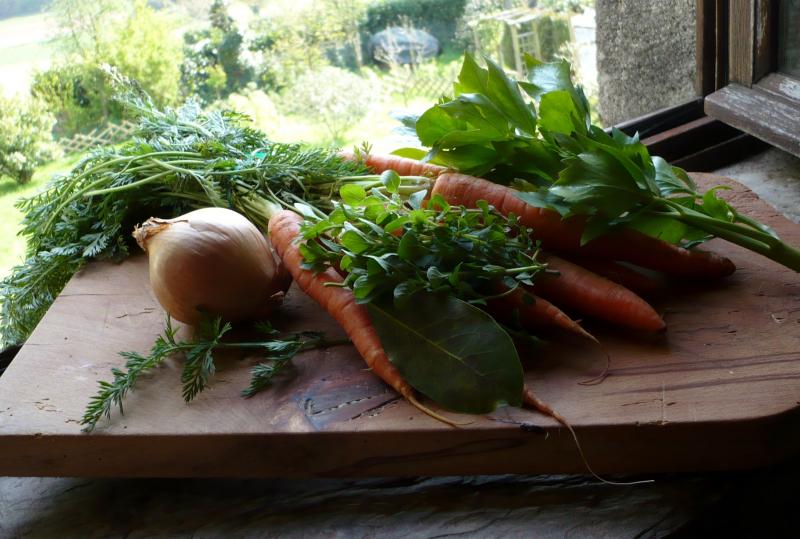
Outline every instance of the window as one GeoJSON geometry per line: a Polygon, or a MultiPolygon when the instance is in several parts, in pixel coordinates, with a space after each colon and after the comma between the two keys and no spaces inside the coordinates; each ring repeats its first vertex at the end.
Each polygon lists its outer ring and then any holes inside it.
{"type": "Polygon", "coordinates": [[[702,45],[704,52],[701,73],[704,89],[710,91],[704,103],[706,113],[796,155],[800,155],[800,39],[796,31],[800,18],[800,1],[743,0],[729,3],[698,0],[705,18],[703,41],[702,45]]]}

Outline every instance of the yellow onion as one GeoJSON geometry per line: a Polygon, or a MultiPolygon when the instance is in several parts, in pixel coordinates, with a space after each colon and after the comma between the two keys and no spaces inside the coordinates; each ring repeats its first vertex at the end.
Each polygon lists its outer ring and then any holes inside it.
{"type": "Polygon", "coordinates": [[[217,316],[231,322],[263,318],[281,301],[284,292],[291,282],[266,238],[247,218],[233,211],[221,208],[203,208],[172,219],[151,218],[134,230],[133,235],[137,242],[148,255],[151,286],[160,304],[172,317],[185,323],[195,325],[206,315],[217,316]]]}

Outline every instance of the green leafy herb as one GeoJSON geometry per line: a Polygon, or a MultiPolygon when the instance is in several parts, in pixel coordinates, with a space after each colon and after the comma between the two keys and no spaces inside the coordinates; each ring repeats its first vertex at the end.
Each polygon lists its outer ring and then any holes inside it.
{"type": "MultiPolygon", "coordinates": [[[[249,342],[222,342],[222,338],[231,328],[230,324],[221,322],[220,318],[206,319],[197,327],[195,338],[190,341],[176,341],[177,328],[172,325],[171,318],[167,316],[164,334],[158,336],[148,356],[144,356],[136,352],[120,352],[126,360],[125,370],[112,368],[113,381],[99,381],[99,392],[90,399],[81,421],[85,432],[92,431],[103,416],[110,419],[112,408],[116,405],[123,414],[123,396],[133,390],[140,374],[158,366],[167,359],[181,353],[186,357],[181,376],[183,399],[189,403],[207,386],[208,380],[215,372],[213,351],[219,349],[255,349],[264,354],[266,361],[254,367],[250,386],[242,392],[247,398],[268,386],[274,376],[286,366],[298,352],[318,347],[338,344],[342,341],[325,341],[321,333],[313,332],[303,332],[291,335],[286,338],[249,342]]],[[[257,328],[273,337],[276,333],[270,325],[262,325],[257,328]]]]}
{"type": "MultiPolygon", "coordinates": [[[[420,196],[408,199],[374,190],[368,193],[348,186],[342,189],[341,202],[326,218],[308,217],[301,228],[305,242],[300,245],[305,267],[319,272],[334,267],[348,273],[341,285],[351,289],[358,303],[366,304],[376,331],[389,357],[409,384],[441,405],[458,412],[481,413],[492,410],[500,403],[520,405],[522,392],[522,371],[517,353],[507,332],[488,315],[469,303],[483,304],[489,298],[510,292],[522,285],[531,285],[545,266],[536,260],[537,245],[531,240],[529,230],[519,224],[514,216],[505,217],[483,202],[477,209],[449,206],[440,195],[434,195],[423,208],[420,196]]],[[[385,178],[388,191],[393,191],[392,178],[385,178]]]]}
{"type": "Polygon", "coordinates": [[[441,405],[453,411],[478,414],[493,411],[499,404],[522,405],[523,371],[514,343],[506,332],[485,312],[455,297],[419,293],[407,305],[397,306],[391,300],[374,302],[367,305],[373,325],[389,358],[403,377],[416,389],[441,405]]]}
{"type": "Polygon", "coordinates": [[[215,373],[213,351],[219,344],[221,338],[232,328],[229,323],[222,324],[221,318],[217,317],[213,319],[205,319],[198,325],[197,332],[200,339],[194,342],[192,346],[184,349],[185,360],[181,376],[183,398],[187,403],[194,399],[206,386],[209,378],[215,373]]]}
{"type": "Polygon", "coordinates": [[[244,397],[249,398],[271,385],[275,377],[281,374],[299,351],[350,343],[348,339],[338,340],[326,340],[321,332],[305,331],[294,335],[292,339],[267,341],[263,343],[259,350],[264,356],[265,361],[258,364],[251,369],[251,381],[248,387],[241,392],[244,397]]]}
{"type": "Polygon", "coordinates": [[[305,243],[300,246],[306,268],[319,272],[333,266],[348,272],[343,285],[352,289],[358,302],[365,303],[387,296],[402,301],[419,291],[447,293],[472,302],[479,302],[497,293],[491,285],[499,283],[512,290],[521,284],[532,285],[537,273],[545,270],[545,266],[536,260],[537,248],[527,229],[519,224],[514,216],[507,218],[485,204],[477,209],[449,206],[441,196],[434,195],[424,209],[417,202],[375,191],[369,194],[346,186],[342,191],[342,203],[325,218],[307,219],[302,228],[305,243]]]}

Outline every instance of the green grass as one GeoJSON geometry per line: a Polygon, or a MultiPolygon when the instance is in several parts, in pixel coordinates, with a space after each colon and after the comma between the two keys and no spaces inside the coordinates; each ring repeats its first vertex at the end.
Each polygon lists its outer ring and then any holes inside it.
{"type": "Polygon", "coordinates": [[[54,56],[64,40],[56,36],[54,24],[49,13],[41,13],[33,15],[9,18],[4,20],[0,20],[0,91],[9,94],[27,94],[32,77],[33,71],[46,69],[51,63],[54,56]]]}
{"type": "Polygon", "coordinates": [[[0,278],[4,278],[10,271],[13,266],[23,261],[26,247],[25,240],[17,235],[23,215],[14,207],[14,203],[21,198],[30,196],[43,189],[53,174],[68,171],[79,159],[81,155],[72,155],[50,163],[39,168],[34,175],[32,181],[24,185],[20,185],[11,179],[3,177],[0,181],[0,278]]]}
{"type": "Polygon", "coordinates": [[[2,50],[2,54],[0,57],[0,66],[4,66],[20,64],[31,64],[49,61],[53,53],[54,47],[50,42],[45,43],[29,43],[6,48],[2,50]]]}

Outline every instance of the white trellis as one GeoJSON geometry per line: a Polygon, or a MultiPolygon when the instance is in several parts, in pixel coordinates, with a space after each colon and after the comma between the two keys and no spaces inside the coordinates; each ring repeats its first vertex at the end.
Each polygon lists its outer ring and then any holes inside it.
{"type": "Polygon", "coordinates": [[[86,133],[78,133],[72,137],[59,140],[59,144],[66,154],[75,153],[81,153],[95,147],[122,142],[128,139],[135,131],[137,127],[135,123],[129,121],[125,121],[120,124],[115,124],[111,123],[103,127],[96,128],[86,133]]]}
{"type": "MultiPolygon", "coordinates": [[[[470,22],[475,50],[495,54],[500,64],[512,67],[520,77],[524,76],[525,71],[524,54],[529,54],[537,58],[542,58],[545,47],[538,29],[538,25],[533,23],[542,18],[565,17],[546,10],[535,8],[516,8],[489,15],[480,17],[470,22]],[[484,24],[495,24],[503,27],[511,42],[511,57],[508,58],[501,39],[496,45],[496,51],[487,49],[480,37],[479,26],[484,24]]],[[[569,39],[570,43],[576,42],[572,24],[567,24],[570,35],[569,39]]],[[[576,63],[577,59],[573,59],[573,65],[577,69],[576,63]]]]}

